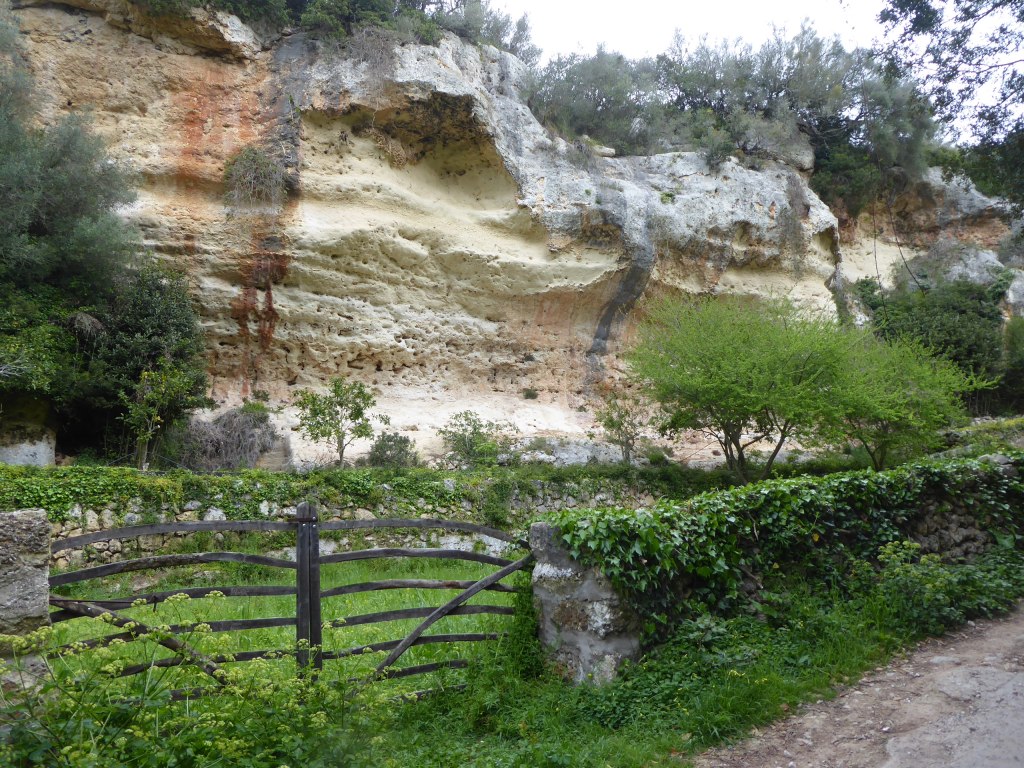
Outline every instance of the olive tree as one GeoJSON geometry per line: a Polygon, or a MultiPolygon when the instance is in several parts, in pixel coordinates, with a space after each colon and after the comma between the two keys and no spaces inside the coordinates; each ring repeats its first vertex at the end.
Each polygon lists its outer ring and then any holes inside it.
{"type": "Polygon", "coordinates": [[[911,73],[921,79],[939,118],[965,139],[964,152],[957,158],[956,153],[941,158],[947,170],[966,174],[987,194],[1005,196],[1013,205],[1018,216],[1024,205],[1024,66],[1024,0],[886,0],[878,17],[889,32],[883,50],[893,69],[911,73]]]}
{"type": "Polygon", "coordinates": [[[356,439],[371,439],[374,433],[371,417],[385,425],[391,422],[386,415],[371,416],[369,412],[376,404],[375,396],[370,389],[360,382],[349,382],[340,378],[332,379],[327,392],[321,394],[310,390],[299,391],[294,402],[299,409],[299,421],[302,431],[312,441],[330,443],[337,451],[339,464],[343,464],[345,451],[356,439]]]}

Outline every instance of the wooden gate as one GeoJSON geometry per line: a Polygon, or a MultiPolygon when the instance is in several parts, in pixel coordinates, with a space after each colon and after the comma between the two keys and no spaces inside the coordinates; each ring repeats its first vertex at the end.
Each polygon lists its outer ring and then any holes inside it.
{"type": "Polygon", "coordinates": [[[446,668],[465,668],[467,661],[456,659],[397,668],[397,662],[411,647],[428,644],[478,642],[499,639],[500,633],[462,633],[426,634],[430,627],[445,617],[485,614],[511,615],[514,609],[506,605],[466,604],[482,591],[513,592],[513,588],[500,582],[533,562],[526,542],[495,529],[465,522],[418,519],[336,520],[320,522],[312,504],[302,503],[295,518],[287,521],[217,521],[158,523],[93,532],[52,542],[52,551],[79,550],[102,541],[138,539],[143,536],[205,532],[293,532],[297,552],[294,560],[232,551],[165,554],[130,559],[51,575],[51,622],[56,623],[80,617],[101,617],[123,631],[78,643],[77,647],[94,647],[149,636],[172,652],[171,656],[128,667],[120,673],[124,676],[142,673],[154,667],[195,666],[207,674],[212,684],[173,692],[177,699],[210,693],[224,684],[223,664],[294,654],[300,674],[317,674],[326,660],[342,659],[371,652],[388,652],[365,680],[402,678],[446,668]],[[221,656],[203,654],[182,637],[192,629],[192,625],[170,626],[170,632],[154,632],[145,622],[120,614],[125,608],[159,604],[178,594],[201,598],[218,592],[228,598],[295,595],[294,616],[204,622],[211,632],[232,632],[271,627],[295,626],[295,647],[247,651],[221,656]],[[117,574],[217,562],[245,563],[295,572],[294,585],[214,586],[135,594],[127,598],[76,599],[53,592],[61,587],[117,574]],[[431,558],[468,561],[495,566],[499,569],[478,580],[391,579],[350,584],[323,590],[320,565],[387,558],[431,558]],[[399,547],[361,549],[321,555],[320,537],[322,531],[373,531],[385,529],[412,529],[484,536],[528,552],[515,561],[497,555],[451,548],[399,547]],[[403,589],[459,591],[457,595],[439,606],[420,606],[352,616],[335,616],[324,610],[324,601],[334,596],[403,589]],[[423,619],[410,633],[396,639],[340,649],[323,648],[323,628],[387,623],[406,619],[423,619]]]}

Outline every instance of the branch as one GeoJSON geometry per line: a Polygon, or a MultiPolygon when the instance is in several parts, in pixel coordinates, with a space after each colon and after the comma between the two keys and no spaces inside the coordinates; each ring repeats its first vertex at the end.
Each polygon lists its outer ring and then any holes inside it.
{"type": "Polygon", "coordinates": [[[5,378],[14,378],[19,376],[28,371],[29,367],[20,357],[16,359],[4,362],[0,362],[0,379],[5,378]]]}

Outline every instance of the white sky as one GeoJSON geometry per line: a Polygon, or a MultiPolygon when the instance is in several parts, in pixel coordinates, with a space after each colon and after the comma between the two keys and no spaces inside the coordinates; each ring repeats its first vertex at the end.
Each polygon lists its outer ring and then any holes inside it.
{"type": "Polygon", "coordinates": [[[492,0],[492,7],[503,10],[516,19],[525,12],[529,15],[535,43],[544,49],[545,61],[559,54],[592,53],[599,44],[632,58],[655,55],[667,49],[677,28],[687,38],[696,39],[705,34],[712,40],[740,38],[756,46],[771,36],[773,26],[796,32],[804,18],[810,19],[814,28],[824,36],[839,35],[848,48],[858,45],[867,46],[881,31],[875,20],[884,0],[702,0],[696,3],[689,0],[590,0],[586,2],[559,0],[492,0]]]}

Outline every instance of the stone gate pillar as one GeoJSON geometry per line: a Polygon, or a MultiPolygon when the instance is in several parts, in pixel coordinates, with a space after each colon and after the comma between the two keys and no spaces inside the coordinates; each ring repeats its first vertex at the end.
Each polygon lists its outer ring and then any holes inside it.
{"type": "Polygon", "coordinates": [[[534,600],[538,611],[540,639],[553,660],[576,682],[607,682],[613,678],[624,660],[636,658],[639,652],[641,622],[618,595],[607,578],[594,568],[588,568],[573,560],[562,543],[561,530],[546,523],[533,523],[529,533],[529,544],[536,558],[532,581],[534,600]]]}
{"type": "Polygon", "coordinates": [[[50,526],[46,511],[41,509],[0,512],[0,634],[25,634],[49,623],[48,599],[49,595],[50,526]]]}

